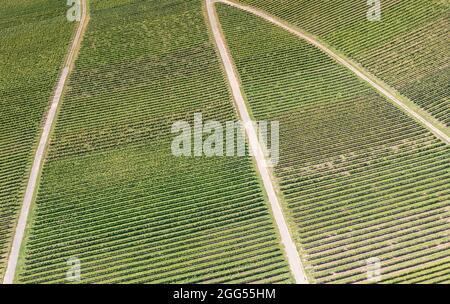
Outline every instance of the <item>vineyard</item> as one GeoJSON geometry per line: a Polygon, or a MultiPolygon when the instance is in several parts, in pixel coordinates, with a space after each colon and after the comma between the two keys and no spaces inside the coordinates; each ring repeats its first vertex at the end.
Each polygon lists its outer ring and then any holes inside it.
{"type": "Polygon", "coordinates": [[[0,281],[22,283],[190,283],[450,283],[450,144],[439,132],[450,134],[449,0],[382,0],[380,21],[369,21],[367,0],[232,0],[234,5],[205,0],[88,0],[87,23],[69,22],[66,17],[70,4],[64,0],[0,1],[0,102],[2,107],[0,149],[0,281]],[[275,168],[266,168],[256,130],[248,126],[245,149],[254,151],[256,156],[175,156],[172,151],[174,122],[186,122],[197,131],[193,118],[200,113],[203,121],[213,120],[222,124],[240,119],[280,123],[279,162],[275,168]],[[245,4],[275,16],[278,20],[241,6],[235,3],[245,4]],[[370,269],[379,264],[380,276],[373,277],[370,269]],[[79,263],[81,278],[70,276],[79,263]],[[57,80],[63,69],[68,82],[57,80]],[[58,99],[58,105],[49,106],[51,99],[58,99]],[[38,154],[43,164],[33,161],[38,154]]]}
{"type": "Polygon", "coordinates": [[[450,126],[450,107],[449,90],[450,62],[448,57],[450,41],[448,30],[450,14],[450,2],[434,0],[385,0],[381,1],[381,22],[368,22],[366,15],[369,8],[367,1],[347,0],[323,1],[312,0],[292,1],[270,0],[244,0],[239,1],[262,9],[283,19],[318,37],[336,49],[354,60],[402,94],[433,115],[445,125],[450,126]]]}
{"type": "Polygon", "coordinates": [[[33,150],[36,146],[39,136],[40,129],[48,105],[74,29],[73,25],[67,22],[65,16],[65,3],[55,0],[30,0],[26,1],[2,1],[0,15],[0,102],[2,114],[0,120],[2,131],[0,139],[0,282],[3,277],[8,253],[15,224],[26,184],[29,169],[33,159],[33,150]]]}
{"type": "MultiPolygon", "coordinates": [[[[236,65],[249,106],[256,120],[280,120],[280,162],[274,171],[284,203],[285,210],[311,280],[317,283],[367,283],[367,261],[375,257],[382,265],[382,283],[450,283],[450,273],[450,148],[418,124],[346,69],[338,65],[319,50],[285,31],[255,16],[223,4],[217,4],[218,13],[229,48],[236,65]]],[[[349,20],[342,18],[336,25],[331,18],[328,27],[318,24],[319,1],[304,1],[303,6],[296,1],[283,1],[283,6],[277,6],[277,1],[245,1],[253,4],[263,3],[290,21],[307,22],[297,14],[307,14],[310,5],[316,14],[308,15],[312,25],[317,25],[313,33],[337,37],[337,30],[327,28],[336,26],[345,27],[349,20]],[[288,10],[290,3],[298,8],[297,13],[288,10]]],[[[355,38],[346,40],[356,57],[377,45],[360,46],[355,38]]],[[[333,6],[327,1],[325,7],[332,11],[333,6]]],[[[349,8],[347,12],[358,11],[349,8]]]]}
{"type": "Polygon", "coordinates": [[[211,119],[221,121],[236,120],[236,115],[202,12],[202,1],[195,0],[133,1],[94,1],[90,2],[91,19],[66,93],[50,145],[30,223],[18,278],[20,283],[63,283],[70,268],[69,260],[78,259],[81,263],[82,283],[278,283],[293,281],[265,198],[251,158],[234,157],[218,158],[178,158],[171,155],[171,124],[178,120],[192,121],[195,113],[202,112],[204,120],[211,119]]]}

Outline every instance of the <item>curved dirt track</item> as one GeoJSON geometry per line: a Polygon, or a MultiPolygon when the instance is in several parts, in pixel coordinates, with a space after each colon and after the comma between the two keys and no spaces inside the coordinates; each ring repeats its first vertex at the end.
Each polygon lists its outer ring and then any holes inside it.
{"type": "Polygon", "coordinates": [[[206,8],[211,30],[215,40],[217,48],[221,57],[236,106],[248,137],[249,145],[253,155],[271,206],[272,211],[288,261],[290,268],[295,280],[299,284],[307,284],[308,282],[298,251],[289,230],[280,204],[275,189],[262,148],[258,140],[258,136],[251,119],[242,94],[240,88],[240,84],[233,67],[234,65],[222,35],[214,6],[214,1],[210,0],[206,0],[206,8]]]}
{"type": "MultiPolygon", "coordinates": [[[[253,7],[226,0],[206,0],[207,13],[216,44],[224,65],[229,84],[232,90],[234,100],[237,106],[241,118],[245,122],[250,120],[248,112],[240,88],[240,84],[234,69],[234,65],[226,43],[220,28],[220,22],[217,17],[214,7],[214,2],[223,3],[255,15],[278,26],[304,40],[316,47],[343,66],[350,70],[357,76],[369,84],[380,93],[399,107],[431,132],[438,138],[448,144],[450,144],[450,137],[437,128],[419,113],[397,98],[393,93],[391,88],[382,86],[377,78],[368,72],[357,67],[349,60],[333,51],[312,36],[307,34],[269,14],[253,7]]],[[[308,283],[301,260],[289,231],[280,205],[274,189],[274,185],[265,163],[265,159],[261,151],[261,147],[257,139],[255,130],[251,127],[251,123],[246,130],[249,140],[249,144],[254,156],[265,187],[280,234],[283,245],[287,255],[291,270],[297,283],[308,283]]]]}
{"type": "MultiPolygon", "coordinates": [[[[434,126],[426,119],[403,102],[394,96],[390,89],[384,87],[373,80],[374,76],[363,70],[358,69],[348,60],[328,48],[314,38],[278,20],[274,17],[257,9],[226,0],[206,0],[206,6],[212,32],[223,63],[232,94],[241,118],[245,125],[245,129],[249,139],[249,145],[253,154],[271,205],[274,216],[288,260],[291,270],[297,283],[308,283],[299,255],[290,233],[280,205],[264,154],[258,139],[257,133],[252,123],[240,89],[240,84],[233,67],[233,62],[229,54],[221,32],[214,7],[214,2],[220,2],[254,14],[286,30],[307,41],[353,72],[402,109],[443,141],[450,145],[450,137],[434,126]]],[[[67,78],[73,66],[84,33],[89,19],[87,12],[86,0],[82,0],[82,18],[72,43],[58,82],[45,122],[35,155],[14,236],[3,283],[10,284],[14,281],[20,250],[26,228],[29,211],[34,196],[46,150],[54,121],[60,102],[67,78]]]]}
{"type": "Polygon", "coordinates": [[[22,206],[16,227],[12,245],[7,264],[5,275],[3,280],[3,284],[13,284],[21,247],[27,225],[29,210],[35,194],[36,185],[37,185],[43,161],[54,121],[58,108],[67,78],[73,66],[85,31],[89,20],[87,9],[87,4],[86,0],[81,0],[82,16],[67,56],[48,112],[35,155],[23,200],[22,206]]]}
{"type": "Polygon", "coordinates": [[[392,94],[392,89],[380,85],[381,81],[368,72],[355,66],[350,60],[339,54],[331,50],[311,35],[301,31],[294,27],[263,11],[250,6],[244,5],[228,0],[214,0],[212,1],[226,4],[255,15],[276,25],[304,40],[318,48],[340,64],[350,70],[360,78],[366,82],[412,117],[431,132],[438,138],[448,144],[450,144],[450,137],[446,134],[437,128],[419,113],[417,112],[392,94]]]}

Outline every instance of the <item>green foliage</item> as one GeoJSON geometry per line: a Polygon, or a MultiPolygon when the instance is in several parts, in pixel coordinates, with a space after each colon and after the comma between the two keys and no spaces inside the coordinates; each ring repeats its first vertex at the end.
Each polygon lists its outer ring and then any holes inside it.
{"type": "Polygon", "coordinates": [[[170,133],[172,123],[178,120],[192,121],[194,112],[202,112],[204,120],[213,119],[223,122],[237,119],[214,48],[210,41],[199,1],[139,1],[126,5],[121,1],[93,1],[92,18],[63,103],[44,170],[19,281],[27,283],[66,283],[67,261],[71,256],[81,259],[82,283],[208,283],[291,282],[291,278],[267,204],[250,158],[177,158],[170,153],[171,141],[175,135],[170,133]]]}
{"type": "Polygon", "coordinates": [[[219,17],[251,109],[256,119],[280,120],[280,161],[275,171],[291,225],[313,281],[320,283],[366,283],[366,260],[372,257],[381,259],[383,281],[448,281],[450,260],[449,238],[450,166],[450,148],[378,94],[370,87],[317,49],[289,33],[257,17],[222,4],[218,4],[219,17]]]}
{"type": "Polygon", "coordinates": [[[390,85],[448,126],[450,125],[450,112],[448,59],[450,38],[448,31],[450,12],[450,1],[428,0],[385,0],[381,0],[382,18],[380,22],[371,22],[367,20],[366,15],[368,8],[366,1],[358,0],[336,0],[332,1],[316,0],[287,1],[281,0],[243,0],[242,2],[265,10],[317,36],[336,49],[358,62],[365,68],[390,85]],[[438,77],[444,77],[446,81],[437,83],[433,80],[438,77]]]}
{"type": "Polygon", "coordinates": [[[38,141],[40,128],[43,123],[43,118],[52,95],[74,27],[65,18],[66,9],[64,1],[27,0],[29,1],[2,1],[0,12],[0,104],[1,109],[0,122],[2,129],[0,138],[0,280],[2,279],[6,264],[5,260],[9,250],[14,225],[17,218],[28,176],[28,172],[33,160],[33,151],[38,141]]]}

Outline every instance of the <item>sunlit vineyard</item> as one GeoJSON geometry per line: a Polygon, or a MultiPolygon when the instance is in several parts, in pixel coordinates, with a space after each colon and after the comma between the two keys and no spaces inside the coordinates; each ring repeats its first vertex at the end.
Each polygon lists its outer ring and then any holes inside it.
{"type": "Polygon", "coordinates": [[[235,120],[236,116],[214,47],[210,40],[201,7],[202,2],[196,0],[132,1],[91,1],[91,18],[76,65],[68,86],[44,168],[23,254],[24,259],[19,274],[19,283],[64,283],[69,266],[68,259],[75,258],[81,261],[82,283],[253,283],[260,282],[271,283],[292,282],[291,277],[269,209],[251,159],[239,157],[215,158],[178,158],[171,155],[170,146],[173,136],[170,132],[172,123],[178,120],[192,121],[194,113],[201,112],[204,118],[222,121],[235,120]]]}
{"type": "MultiPolygon", "coordinates": [[[[2,131],[0,141],[0,283],[258,283],[450,283],[450,158],[449,37],[450,0],[381,0],[380,21],[369,20],[370,0],[230,0],[274,15],[281,23],[256,12],[249,13],[235,6],[207,0],[87,0],[82,2],[61,0],[0,0],[0,94],[2,131]],[[172,130],[175,122],[186,121],[194,134],[194,117],[200,113],[204,121],[213,120],[221,125],[247,117],[247,110],[254,121],[279,122],[280,138],[270,137],[269,144],[280,143],[278,166],[266,170],[262,153],[255,156],[229,156],[229,138],[222,133],[213,148],[223,144],[225,156],[175,156],[172,150],[176,135],[172,130]],[[82,22],[68,22],[68,9],[81,9],[82,22]],[[48,107],[53,95],[62,97],[58,107],[48,107]],[[289,32],[303,32],[312,45],[289,32]],[[67,82],[57,80],[66,66],[67,82]],[[26,204],[21,209],[28,183],[26,204]],[[42,144],[35,153],[42,133],[42,144]]],[[[251,151],[263,151],[255,137],[265,132],[246,124],[251,151]]],[[[209,135],[191,136],[191,153],[209,135]]]]}
{"type": "Polygon", "coordinates": [[[4,274],[6,258],[9,250],[13,229],[20,207],[22,197],[26,184],[26,180],[33,157],[33,150],[37,143],[41,124],[61,67],[73,30],[73,25],[67,22],[65,16],[65,2],[56,0],[49,1],[45,0],[9,1],[2,0],[0,4],[0,103],[1,110],[0,121],[2,128],[0,140],[0,282],[4,274]]]}
{"type": "MultiPolygon", "coordinates": [[[[280,187],[285,208],[311,280],[320,283],[367,283],[367,261],[373,257],[381,261],[383,282],[398,283],[429,283],[450,282],[450,148],[343,67],[339,66],[322,52],[293,35],[254,16],[223,4],[217,4],[220,20],[250,107],[256,120],[280,120],[280,162],[274,172],[280,187]]],[[[289,15],[287,8],[290,4],[298,6],[297,12],[308,13],[306,2],[314,7],[315,15],[310,15],[308,20],[320,27],[318,15],[323,11],[311,1],[283,1],[284,9],[278,12],[291,21],[300,15],[289,15]]],[[[346,43],[360,50],[359,55],[374,45],[363,47],[356,42],[357,36],[353,40],[349,37],[346,43]]],[[[329,30],[324,26],[312,32],[323,34],[337,35],[337,31],[329,30]]],[[[332,18],[328,26],[336,26],[332,18]]]]}
{"type": "Polygon", "coordinates": [[[289,1],[277,0],[243,0],[238,2],[246,3],[265,10],[281,18],[322,39],[330,45],[356,61],[360,64],[448,126],[450,125],[449,64],[450,38],[449,34],[450,2],[446,0],[381,0],[381,21],[368,21],[366,15],[369,9],[367,1],[351,0],[320,1],[316,0],[289,1]]]}

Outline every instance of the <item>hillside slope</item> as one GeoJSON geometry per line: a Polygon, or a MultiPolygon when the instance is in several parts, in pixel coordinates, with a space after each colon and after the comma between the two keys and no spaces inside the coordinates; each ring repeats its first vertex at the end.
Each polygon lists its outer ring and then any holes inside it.
{"type": "Polygon", "coordinates": [[[35,149],[46,112],[71,38],[74,31],[74,24],[67,21],[65,3],[55,0],[28,0],[26,1],[0,1],[0,105],[1,109],[0,122],[2,129],[0,136],[0,279],[2,282],[13,231],[20,207],[35,149]]]}
{"type": "Polygon", "coordinates": [[[60,113],[44,169],[19,276],[19,283],[65,283],[70,259],[79,259],[81,266],[81,283],[215,283],[288,282],[292,279],[261,187],[250,157],[176,157],[171,154],[172,124],[179,120],[192,121],[195,113],[202,113],[204,120],[212,119],[222,122],[236,119],[236,114],[213,46],[209,37],[202,10],[202,0],[166,0],[162,1],[91,1],[91,19],[60,113]]]}
{"type": "Polygon", "coordinates": [[[381,261],[383,282],[448,282],[450,278],[449,220],[450,216],[450,148],[417,123],[345,68],[337,64],[319,50],[280,28],[258,17],[223,4],[217,4],[220,19],[250,107],[256,120],[280,121],[280,163],[274,170],[298,246],[306,262],[306,268],[313,282],[324,283],[367,283],[367,264],[372,257],[381,261]]]}
{"type": "Polygon", "coordinates": [[[450,53],[450,37],[448,32],[450,13],[450,2],[438,0],[381,0],[381,21],[368,21],[366,16],[369,8],[365,1],[353,0],[320,1],[314,0],[287,1],[281,0],[243,0],[238,1],[264,10],[318,37],[331,46],[354,60],[369,71],[435,117],[445,125],[450,127],[450,62],[448,54],[450,53]]]}

